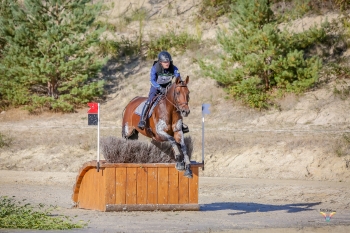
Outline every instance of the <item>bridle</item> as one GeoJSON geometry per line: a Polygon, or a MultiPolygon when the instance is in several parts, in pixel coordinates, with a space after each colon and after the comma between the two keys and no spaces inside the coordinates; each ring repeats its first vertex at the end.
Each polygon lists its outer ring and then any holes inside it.
{"type": "MultiPolygon", "coordinates": [[[[186,102],[180,103],[182,102],[178,102],[176,97],[175,96],[176,91],[175,93],[175,91],[177,87],[187,87],[187,85],[182,81],[181,80],[180,84],[175,84],[173,95],[173,99],[175,102],[175,103],[168,99],[166,94],[164,95],[167,101],[173,105],[176,109],[177,111],[181,112],[180,106],[184,105],[188,105],[188,101],[186,102]]],[[[169,88],[167,86],[166,91],[167,94],[169,88]]]]}

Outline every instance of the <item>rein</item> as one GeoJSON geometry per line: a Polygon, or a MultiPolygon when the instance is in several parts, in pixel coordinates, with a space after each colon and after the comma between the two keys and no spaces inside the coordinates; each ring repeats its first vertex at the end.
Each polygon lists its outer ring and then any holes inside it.
{"type": "MultiPolygon", "coordinates": [[[[175,100],[175,104],[167,98],[167,95],[164,95],[167,101],[173,105],[176,109],[176,111],[181,112],[181,108],[180,110],[179,105],[188,105],[188,102],[181,103],[177,102],[177,99],[175,97],[175,89],[178,87],[187,87],[187,85],[182,83],[184,82],[182,80],[181,83],[179,85],[175,84],[173,95],[173,99],[175,100]]],[[[167,92],[169,88],[167,88],[166,91],[167,92]]]]}

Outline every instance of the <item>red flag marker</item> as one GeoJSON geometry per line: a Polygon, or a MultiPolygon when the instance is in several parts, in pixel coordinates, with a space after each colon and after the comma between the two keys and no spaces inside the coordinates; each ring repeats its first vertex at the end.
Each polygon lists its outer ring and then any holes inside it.
{"type": "Polygon", "coordinates": [[[97,114],[98,112],[98,103],[88,103],[88,105],[90,108],[88,112],[86,113],[97,114]]]}

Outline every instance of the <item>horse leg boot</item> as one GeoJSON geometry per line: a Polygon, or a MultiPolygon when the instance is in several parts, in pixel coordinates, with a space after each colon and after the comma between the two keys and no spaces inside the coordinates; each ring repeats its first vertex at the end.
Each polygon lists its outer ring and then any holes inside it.
{"type": "Polygon", "coordinates": [[[188,177],[189,178],[193,178],[193,174],[190,168],[190,163],[188,155],[185,155],[184,157],[185,165],[185,169],[184,176],[188,177]]]}
{"type": "Polygon", "coordinates": [[[184,163],[181,155],[178,155],[175,157],[176,161],[176,169],[180,171],[186,170],[185,169],[185,163],[184,163]]]}
{"type": "Polygon", "coordinates": [[[173,151],[174,151],[176,163],[175,167],[178,171],[182,171],[185,170],[185,163],[183,161],[182,156],[179,150],[178,146],[175,141],[176,140],[172,141],[171,142],[173,151]]]}
{"type": "Polygon", "coordinates": [[[182,123],[182,132],[184,133],[188,133],[189,132],[189,128],[188,127],[186,124],[182,123]]]}
{"type": "Polygon", "coordinates": [[[146,114],[150,104],[148,101],[146,101],[142,110],[141,117],[140,115],[140,120],[138,124],[138,126],[142,131],[145,127],[146,123],[146,114]]]}

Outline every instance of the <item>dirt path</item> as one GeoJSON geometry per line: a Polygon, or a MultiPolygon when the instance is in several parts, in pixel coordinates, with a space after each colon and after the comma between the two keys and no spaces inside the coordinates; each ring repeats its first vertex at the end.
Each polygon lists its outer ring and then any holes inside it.
{"type": "MultiPolygon", "coordinates": [[[[200,177],[199,203],[202,209],[198,212],[188,212],[184,211],[176,212],[103,212],[71,208],[72,206],[71,195],[76,173],[62,172],[38,172],[8,171],[0,170],[0,195],[14,196],[18,200],[25,200],[33,204],[42,203],[60,206],[58,213],[74,217],[78,220],[83,220],[89,222],[87,228],[78,230],[72,230],[67,232],[210,232],[281,232],[283,227],[283,232],[350,232],[350,194],[349,183],[339,182],[306,181],[294,180],[278,180],[212,177],[200,177]],[[319,214],[320,209],[336,210],[336,215],[328,222],[319,214]]],[[[39,232],[37,231],[29,231],[0,229],[0,232],[39,232]]]]}

